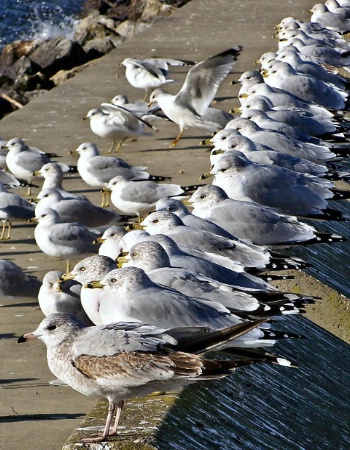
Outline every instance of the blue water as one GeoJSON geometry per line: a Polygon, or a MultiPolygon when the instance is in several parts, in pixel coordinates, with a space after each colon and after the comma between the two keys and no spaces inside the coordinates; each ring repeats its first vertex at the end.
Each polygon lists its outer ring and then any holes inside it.
{"type": "Polygon", "coordinates": [[[8,43],[18,39],[45,38],[49,38],[61,35],[68,37],[73,35],[78,15],[84,3],[84,0],[4,0],[0,0],[0,48],[8,43]]]}

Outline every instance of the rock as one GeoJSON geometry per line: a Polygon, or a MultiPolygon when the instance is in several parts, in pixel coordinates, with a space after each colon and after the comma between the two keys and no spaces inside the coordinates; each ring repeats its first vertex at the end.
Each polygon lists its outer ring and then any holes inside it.
{"type": "Polygon", "coordinates": [[[111,37],[107,37],[103,38],[96,38],[87,42],[87,43],[83,48],[87,56],[88,60],[90,60],[98,58],[108,53],[116,47],[114,43],[110,38],[111,37]]]}
{"type": "Polygon", "coordinates": [[[59,71],[49,79],[57,86],[61,84],[65,81],[69,79],[74,77],[76,74],[85,69],[88,65],[88,63],[85,64],[66,71],[62,70],[59,71]]]}
{"type": "Polygon", "coordinates": [[[29,56],[32,62],[39,65],[41,68],[41,72],[50,77],[60,70],[67,70],[79,65],[83,64],[88,60],[82,46],[77,42],[66,38],[58,37],[56,38],[43,41],[29,56]]]}
{"type": "Polygon", "coordinates": [[[16,77],[25,75],[32,75],[39,71],[41,69],[39,65],[35,63],[29,58],[27,56],[23,55],[13,64],[12,68],[15,72],[16,73],[16,77]]]}
{"type": "Polygon", "coordinates": [[[156,16],[168,16],[174,12],[177,9],[171,6],[172,5],[165,4],[158,0],[147,0],[142,14],[140,20],[143,21],[149,21],[153,20],[156,16]]]}
{"type": "Polygon", "coordinates": [[[126,20],[120,24],[116,29],[119,34],[125,38],[130,38],[134,36],[136,34],[143,31],[152,25],[150,23],[142,22],[135,22],[130,20],[126,20]]]}
{"type": "Polygon", "coordinates": [[[80,21],[76,28],[73,38],[83,46],[88,42],[97,38],[103,39],[108,36],[113,39],[119,37],[119,35],[115,29],[117,24],[114,20],[105,18],[97,13],[99,12],[95,12],[80,21]]]}

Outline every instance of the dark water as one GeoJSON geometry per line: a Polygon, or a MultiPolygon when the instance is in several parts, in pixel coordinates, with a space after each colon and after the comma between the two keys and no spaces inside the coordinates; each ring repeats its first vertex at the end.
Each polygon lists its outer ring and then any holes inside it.
{"type": "Polygon", "coordinates": [[[0,48],[8,43],[18,39],[42,38],[53,37],[59,35],[63,35],[68,37],[73,34],[74,28],[78,15],[85,0],[0,0],[0,48]]]}

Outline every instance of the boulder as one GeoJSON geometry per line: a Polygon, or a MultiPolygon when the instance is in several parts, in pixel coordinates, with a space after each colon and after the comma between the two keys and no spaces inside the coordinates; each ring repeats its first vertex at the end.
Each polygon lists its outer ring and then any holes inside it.
{"type": "Polygon", "coordinates": [[[86,54],[81,45],[77,42],[66,38],[56,37],[56,38],[43,41],[29,56],[32,62],[40,66],[42,71],[48,78],[60,70],[68,70],[74,67],[85,63],[87,60],[86,54]]]}
{"type": "Polygon", "coordinates": [[[98,58],[108,53],[116,47],[114,43],[110,38],[111,37],[105,37],[103,38],[96,38],[87,42],[83,48],[87,56],[87,59],[90,60],[98,58]]]}
{"type": "Polygon", "coordinates": [[[106,18],[98,14],[98,12],[94,12],[88,16],[80,21],[75,30],[74,34],[73,39],[78,42],[83,46],[88,42],[97,38],[102,39],[106,37],[110,37],[111,39],[120,38],[119,34],[115,30],[117,24],[114,20],[106,18]]]}

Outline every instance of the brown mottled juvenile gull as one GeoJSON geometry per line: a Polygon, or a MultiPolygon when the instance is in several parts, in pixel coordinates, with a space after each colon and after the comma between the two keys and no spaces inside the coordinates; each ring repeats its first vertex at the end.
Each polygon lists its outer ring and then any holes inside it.
{"type": "Polygon", "coordinates": [[[50,370],[57,378],[82,394],[93,397],[103,397],[109,400],[108,414],[102,435],[83,439],[82,442],[100,442],[117,433],[120,416],[126,399],[149,394],[155,391],[166,391],[173,390],[197,381],[221,378],[235,370],[239,366],[252,364],[255,360],[232,360],[202,359],[198,354],[214,350],[224,343],[230,341],[261,324],[264,321],[253,321],[216,331],[212,331],[205,327],[193,328],[180,328],[169,330],[142,324],[119,323],[102,326],[85,327],[79,320],[68,314],[58,313],[46,317],[34,332],[25,334],[18,339],[19,343],[37,339],[42,340],[47,347],[47,359],[50,370]],[[116,407],[114,426],[109,430],[116,407]]]}

